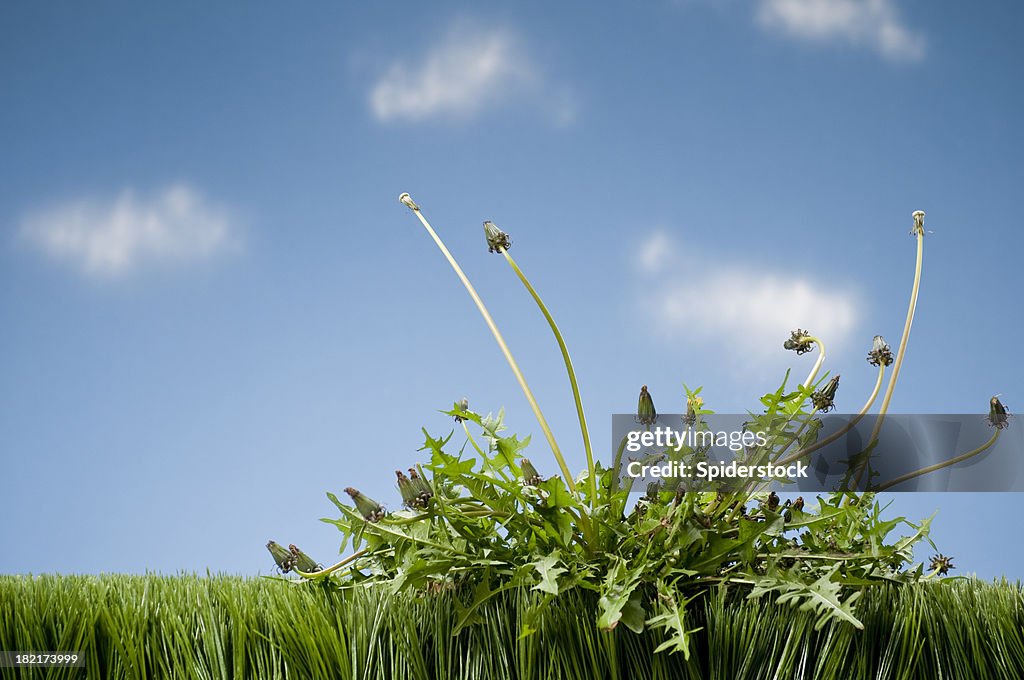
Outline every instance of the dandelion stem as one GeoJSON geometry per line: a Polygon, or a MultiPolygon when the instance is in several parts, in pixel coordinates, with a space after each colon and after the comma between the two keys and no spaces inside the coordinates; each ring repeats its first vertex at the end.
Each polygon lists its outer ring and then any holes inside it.
{"type": "Polygon", "coordinates": [[[486,459],[486,454],[477,443],[468,428],[464,420],[462,423],[467,438],[479,455],[486,459]]]}
{"type": "Polygon", "coordinates": [[[874,491],[882,491],[891,488],[911,479],[951,466],[969,459],[983,452],[993,446],[997,441],[1002,430],[997,428],[991,438],[984,444],[964,454],[957,456],[946,461],[919,469],[896,478],[877,487],[874,491]]]}
{"type": "Polygon", "coordinates": [[[893,369],[869,443],[876,440],[881,428],[892,397],[905,355],[916,307],[920,286],[922,272],[923,256],[924,229],[917,230],[917,246],[915,271],[913,285],[903,333],[896,356],[893,369]]]}
{"type": "MultiPolygon", "coordinates": [[[[889,406],[905,355],[913,320],[920,288],[923,259],[923,246],[925,232],[923,226],[923,213],[921,213],[921,223],[917,223],[917,213],[915,213],[915,231],[917,242],[915,272],[911,295],[903,332],[897,352],[893,369],[885,394],[870,437],[868,441],[868,447],[872,446],[877,440],[889,406]]],[[[858,467],[854,482],[853,489],[859,485],[866,461],[858,467]]]]}
{"type": "Polygon", "coordinates": [[[593,510],[597,497],[597,484],[592,446],[578,384],[571,358],[564,340],[556,323],[543,301],[520,268],[505,248],[500,248],[500,251],[530,294],[536,303],[549,325],[559,346],[569,379],[573,394],[587,460],[591,510],[593,510]]]}
{"type": "Polygon", "coordinates": [[[416,205],[407,194],[402,194],[399,199],[412,210],[447,260],[461,281],[483,317],[505,357],[541,427],[552,451],[561,469],[563,476],[570,491],[576,493],[573,477],[560,450],[552,432],[536,400],[514,358],[486,307],[473,286],[455,259],[416,205]]]}
{"type": "Polygon", "coordinates": [[[321,577],[327,575],[348,564],[354,561],[365,554],[369,550],[363,549],[327,568],[319,571],[306,573],[294,568],[293,571],[303,578],[311,579],[321,577]]]}
{"type": "Polygon", "coordinates": [[[802,386],[806,389],[809,388],[813,383],[821,367],[826,356],[826,349],[824,344],[819,338],[812,336],[804,336],[799,340],[813,342],[817,345],[819,352],[818,357],[802,386]]]}
{"type": "Polygon", "coordinates": [[[792,454],[778,463],[778,465],[786,465],[812,453],[835,441],[852,429],[863,419],[879,394],[885,371],[885,364],[881,363],[879,367],[878,374],[874,388],[868,399],[858,414],[845,425],[827,438],[792,454]]]}

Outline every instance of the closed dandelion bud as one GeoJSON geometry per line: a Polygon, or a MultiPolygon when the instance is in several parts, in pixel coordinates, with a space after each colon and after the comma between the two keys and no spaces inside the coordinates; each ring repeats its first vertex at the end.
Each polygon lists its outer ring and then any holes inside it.
{"type": "Polygon", "coordinates": [[[930,560],[929,570],[934,571],[941,575],[946,575],[952,569],[956,568],[952,563],[953,558],[940,553],[931,557],[930,560]]]}
{"type": "Polygon", "coordinates": [[[890,347],[884,340],[883,336],[875,335],[873,341],[872,348],[867,357],[869,363],[877,367],[881,365],[889,366],[894,362],[894,357],[890,347]]]}
{"type": "Polygon", "coordinates": [[[321,566],[305,553],[299,549],[295,544],[289,544],[289,551],[293,559],[293,566],[296,570],[307,573],[318,571],[321,566]]]}
{"type": "Polygon", "coordinates": [[[651,502],[656,502],[659,500],[659,496],[662,486],[661,482],[649,482],[646,488],[645,498],[651,502]]]}
{"type": "Polygon", "coordinates": [[[656,421],[657,413],[651,396],[646,385],[643,385],[640,392],[638,403],[637,414],[636,418],[637,422],[643,425],[651,425],[656,421]]]}
{"type": "Polygon", "coordinates": [[[543,481],[538,471],[529,459],[523,458],[520,463],[520,465],[523,475],[523,484],[527,486],[537,486],[543,481]]]}
{"type": "Polygon", "coordinates": [[[991,426],[1001,430],[1007,428],[1009,424],[1009,413],[996,395],[992,397],[990,401],[990,411],[987,420],[991,426]]]}
{"type": "Polygon", "coordinates": [[[294,567],[294,557],[290,552],[274,541],[270,540],[266,545],[267,549],[271,554],[277,566],[282,573],[287,573],[294,567]]]}
{"type": "Polygon", "coordinates": [[[823,389],[812,393],[812,403],[816,411],[827,412],[834,409],[834,399],[838,387],[840,376],[836,375],[827,382],[823,389]]]}
{"type": "Polygon", "coordinates": [[[401,471],[396,470],[397,484],[403,503],[407,507],[411,507],[417,495],[413,488],[411,480],[404,475],[401,471]]]}
{"type": "MultiPolygon", "coordinates": [[[[455,404],[455,408],[453,410],[461,412],[465,412],[469,410],[469,403],[467,398],[463,398],[463,399],[455,404]]],[[[460,423],[466,419],[460,415],[455,415],[454,418],[455,422],[460,423]]]]}
{"type": "Polygon", "coordinates": [[[433,492],[429,484],[419,474],[416,468],[409,468],[411,489],[414,495],[413,499],[410,504],[410,507],[421,508],[426,508],[433,495],[433,492]]]}
{"type": "Polygon", "coordinates": [[[488,220],[483,223],[483,225],[488,246],[489,252],[501,252],[510,248],[512,243],[510,237],[492,222],[488,220]]]}
{"type": "Polygon", "coordinates": [[[802,512],[804,508],[805,502],[802,496],[800,496],[793,502],[792,507],[795,510],[802,512]]]}
{"type": "Polygon", "coordinates": [[[779,506],[780,500],[778,496],[775,491],[771,491],[766,502],[766,506],[768,510],[773,512],[777,510],[779,506]]]}
{"type": "Polygon", "coordinates": [[[794,351],[799,355],[812,351],[813,344],[810,338],[810,332],[799,328],[791,332],[791,337],[784,342],[784,349],[794,351]]]}
{"type": "Polygon", "coordinates": [[[349,487],[344,490],[353,500],[359,513],[367,520],[371,522],[376,522],[383,518],[386,514],[384,507],[372,499],[366,496],[356,489],[349,487]]]}
{"type": "Polygon", "coordinates": [[[402,193],[399,197],[400,202],[411,210],[416,211],[420,210],[419,206],[413,201],[408,193],[402,193]]]}
{"type": "Polygon", "coordinates": [[[911,233],[914,235],[923,235],[925,232],[923,224],[926,212],[919,210],[912,213],[912,216],[914,220],[914,226],[911,233]]]}

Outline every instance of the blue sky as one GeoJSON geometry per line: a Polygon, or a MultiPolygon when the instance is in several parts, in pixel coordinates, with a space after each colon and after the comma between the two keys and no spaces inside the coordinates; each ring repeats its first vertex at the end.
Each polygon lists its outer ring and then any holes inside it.
{"type": "MultiPolygon", "coordinates": [[[[326,564],[337,554],[338,534],[317,520],[334,512],[324,493],[353,486],[397,506],[392,470],[417,462],[422,427],[446,433],[452,424],[436,412],[465,395],[480,412],[506,407],[511,429],[536,436],[534,457],[553,474],[530,410],[483,323],[435,248],[396,196],[408,190],[441,233],[494,312],[574,467],[583,467],[573,407],[556,347],[536,310],[500,258],[486,253],[480,223],[489,218],[513,235],[515,255],[556,315],[573,353],[597,445],[607,449],[611,413],[633,409],[639,385],[648,383],[661,411],[682,409],[684,380],[720,412],[745,412],[792,367],[801,375],[812,360],[780,350],[789,328],[810,327],[829,343],[828,369],[842,374],[839,410],[857,411],[875,379],[864,357],[876,332],[895,345],[901,332],[913,270],[912,210],[928,211],[922,295],[892,412],[981,413],[996,392],[1012,410],[1023,401],[1024,372],[1018,359],[1021,228],[1013,196],[1021,184],[1024,93],[1014,86],[1022,59],[1019,4],[866,0],[691,0],[641,3],[524,3],[502,8],[450,3],[360,8],[310,3],[286,8],[264,4],[7,3],[0,7],[0,408],[0,538],[8,550],[5,572],[269,571],[265,541],[294,542],[326,564]]],[[[917,519],[940,509],[932,536],[967,571],[1018,578],[1024,551],[996,519],[1016,513],[1017,494],[900,496],[893,509],[917,519]]]]}

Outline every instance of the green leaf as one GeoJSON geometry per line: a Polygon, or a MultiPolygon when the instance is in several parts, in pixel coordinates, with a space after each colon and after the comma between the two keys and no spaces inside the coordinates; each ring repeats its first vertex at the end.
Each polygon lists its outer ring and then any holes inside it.
{"type": "Polygon", "coordinates": [[[667,650],[671,653],[681,652],[688,661],[690,657],[690,635],[702,629],[698,628],[692,630],[687,627],[685,619],[685,606],[697,596],[681,600],[672,591],[664,581],[658,580],[658,598],[656,604],[656,610],[659,614],[646,621],[651,628],[660,628],[666,633],[667,639],[655,649],[655,654],[667,650]]]}
{"type": "MultiPolygon", "coordinates": [[[[624,612],[640,582],[638,571],[629,571],[624,560],[618,557],[613,557],[613,567],[608,571],[601,589],[601,596],[598,601],[599,613],[597,624],[602,630],[609,631],[614,629],[621,620],[632,630],[637,624],[638,608],[642,613],[642,606],[639,601],[635,601],[630,607],[628,621],[623,620],[624,612]]],[[[638,624],[642,631],[642,621],[638,624]]]]}
{"type": "Polygon", "coordinates": [[[840,566],[836,565],[817,580],[809,584],[782,575],[778,573],[757,579],[754,587],[748,598],[756,599],[770,592],[778,593],[776,601],[780,604],[798,605],[800,610],[815,612],[818,616],[814,629],[819,630],[831,619],[843,620],[852,624],[858,629],[863,629],[863,624],[855,617],[853,605],[861,593],[855,592],[843,602],[841,598],[842,585],[833,580],[840,566]]]}
{"type": "Polygon", "coordinates": [[[425,443],[418,451],[429,451],[433,453],[438,453],[442,452],[443,446],[446,445],[453,435],[454,431],[449,433],[448,437],[436,439],[430,436],[430,435],[425,428],[421,428],[422,431],[425,437],[425,443]]]}
{"type": "Polygon", "coordinates": [[[577,506],[576,500],[566,487],[564,482],[561,477],[555,476],[542,482],[537,486],[545,493],[543,506],[545,510],[554,510],[562,508],[577,506]]]}
{"type": "Polygon", "coordinates": [[[529,435],[521,443],[516,436],[512,436],[495,439],[496,443],[497,461],[507,468],[511,470],[518,476],[520,475],[519,467],[516,461],[521,457],[520,452],[528,446],[530,439],[529,435]]]}
{"type": "Polygon", "coordinates": [[[540,577],[540,581],[532,589],[539,590],[554,595],[558,595],[559,591],[559,587],[557,582],[558,576],[566,572],[566,568],[557,566],[561,561],[556,550],[549,555],[538,560],[532,563],[540,577]]]}
{"type": "Polygon", "coordinates": [[[622,610],[620,622],[633,632],[639,634],[643,632],[647,615],[642,602],[642,593],[638,588],[631,593],[629,598],[622,610]]]}

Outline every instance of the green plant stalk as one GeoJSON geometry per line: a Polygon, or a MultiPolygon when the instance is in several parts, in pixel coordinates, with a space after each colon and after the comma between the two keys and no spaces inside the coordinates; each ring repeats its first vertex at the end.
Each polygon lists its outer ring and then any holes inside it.
{"type": "Polygon", "coordinates": [[[884,378],[885,364],[880,364],[875,386],[867,401],[857,415],[842,428],[825,439],[792,454],[780,462],[779,465],[786,465],[824,447],[840,438],[858,424],[865,416],[879,393],[884,378]]]}
{"type": "Polygon", "coordinates": [[[882,491],[891,488],[911,479],[951,466],[969,459],[983,452],[994,445],[998,439],[1001,432],[1001,429],[996,429],[991,438],[984,444],[964,454],[957,456],[946,461],[922,468],[912,472],[905,474],[877,487],[876,491],[882,491]]]}
{"type": "Polygon", "coordinates": [[[924,232],[922,228],[917,235],[917,246],[915,272],[911,296],[904,328],[892,372],[869,443],[874,442],[877,438],[889,406],[902,365],[912,325],[919,293],[922,272],[924,232]]]}
{"type": "Polygon", "coordinates": [[[593,512],[597,494],[597,484],[593,452],[588,428],[577,379],[567,347],[556,323],[543,301],[515,261],[506,249],[500,247],[500,251],[534,300],[548,323],[558,343],[567,372],[573,394],[587,460],[590,491],[590,505],[593,512]]]}
{"type": "MultiPolygon", "coordinates": [[[[916,230],[917,242],[915,272],[912,290],[904,328],[890,379],[871,435],[868,441],[869,447],[876,442],[883,424],[895,387],[905,355],[914,316],[920,288],[923,260],[924,227],[916,230]]],[[[866,464],[862,463],[858,468],[853,487],[854,489],[858,486],[866,464]]]]}
{"type": "Polygon", "coordinates": [[[476,451],[482,458],[486,459],[486,455],[485,453],[475,440],[475,439],[470,432],[465,420],[463,420],[462,425],[468,440],[476,451]]]}
{"type": "Polygon", "coordinates": [[[447,260],[461,281],[480,312],[504,355],[543,431],[570,491],[576,494],[574,480],[551,430],[540,408],[519,367],[490,314],[472,284],[448,249],[418,208],[407,205],[412,210],[447,260]]]}
{"type": "Polygon", "coordinates": [[[354,561],[368,552],[368,549],[363,549],[331,566],[319,571],[313,572],[303,572],[293,567],[293,571],[302,577],[307,579],[311,579],[325,576],[354,561]]]}

